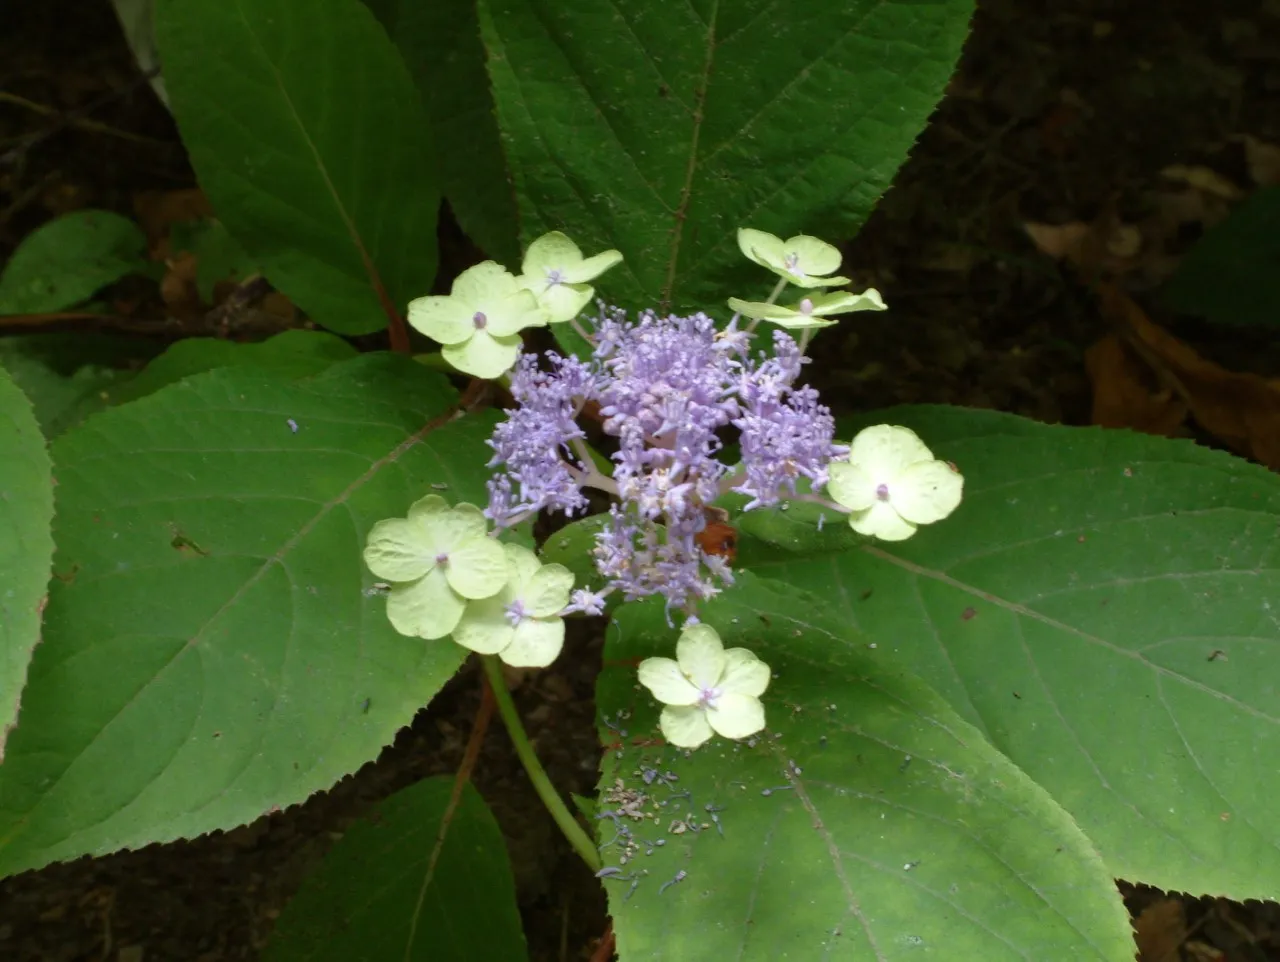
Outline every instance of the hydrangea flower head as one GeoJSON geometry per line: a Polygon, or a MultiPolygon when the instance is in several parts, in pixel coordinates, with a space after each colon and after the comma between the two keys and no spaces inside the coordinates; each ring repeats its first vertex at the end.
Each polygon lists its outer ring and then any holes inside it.
{"type": "Polygon", "coordinates": [[[494,261],[485,261],[466,270],[456,278],[448,296],[432,295],[414,299],[408,306],[408,322],[417,330],[440,343],[445,360],[458,370],[476,377],[490,379],[498,377],[511,368],[520,352],[521,340],[519,332],[525,328],[545,325],[546,321],[533,294],[521,287],[516,278],[494,261]]]}
{"type": "Polygon", "coordinates": [[[764,708],[759,699],[768,686],[771,675],[769,667],[753,653],[743,648],[725,649],[716,630],[706,623],[688,623],[683,629],[677,643],[676,659],[657,657],[645,659],[638,667],[639,680],[665,706],[660,717],[659,727],[667,741],[678,747],[697,748],[715,733],[731,739],[745,738],[762,730],[765,724],[764,708]]]}
{"type": "Polygon", "coordinates": [[[837,321],[826,319],[832,315],[869,310],[881,311],[888,309],[878,291],[873,288],[858,294],[847,291],[824,292],[807,295],[791,306],[762,302],[751,302],[731,297],[727,303],[733,310],[749,318],[768,321],[788,329],[820,328],[834,325],[837,321]]]}
{"type": "Polygon", "coordinates": [[[849,278],[831,275],[839,268],[842,258],[837,248],[815,237],[804,235],[797,235],[784,241],[766,232],[745,228],[738,230],[739,248],[747,258],[773,272],[790,283],[800,287],[836,287],[851,283],[849,278]]]}
{"type": "Polygon", "coordinates": [[[449,635],[460,621],[468,600],[490,597],[501,590],[508,577],[507,560],[501,545],[486,535],[487,523],[479,507],[465,503],[452,507],[438,495],[430,495],[411,505],[407,517],[381,520],[370,530],[363,556],[369,570],[392,584],[387,600],[387,616],[398,632],[431,640],[449,635]]]}
{"type": "Polygon", "coordinates": [[[596,566],[611,591],[621,591],[627,601],[660,593],[670,609],[689,608],[733,581],[728,564],[703,550],[698,538],[707,527],[709,506],[731,489],[752,496],[751,507],[776,504],[785,493],[795,494],[797,478],[807,478],[814,488],[826,483],[825,465],[848,450],[833,443],[834,421],[811,388],[794,386],[805,360],[798,345],[785,331],[774,331],[774,356],[749,357],[745,331],[718,332],[712,319],[702,314],[663,317],[644,311],[632,322],[619,310],[606,310],[595,325],[593,357],[585,362],[549,354],[544,365],[528,354],[516,364],[510,390],[520,404],[494,432],[492,465],[505,468],[490,484],[488,515],[501,528],[544,508],[573,514],[587,507],[582,485],[599,487],[619,497],[597,537],[596,566]],[[589,403],[597,405],[604,432],[618,440],[610,468],[592,464],[575,416],[589,403]],[[735,470],[718,457],[723,443],[718,433],[730,426],[738,428],[742,460],[735,470]]]}
{"type": "Polygon", "coordinates": [[[585,259],[580,248],[562,232],[554,231],[540,237],[531,243],[523,260],[520,284],[534,295],[547,320],[552,323],[569,321],[576,317],[591,300],[594,290],[588,282],[623,260],[618,250],[609,250],[585,259]]]}
{"type": "Polygon", "coordinates": [[[888,541],[900,541],[910,537],[920,525],[939,521],[951,514],[962,500],[963,478],[953,466],[935,458],[918,436],[908,428],[889,425],[876,425],[862,430],[851,443],[847,460],[829,464],[827,488],[833,500],[850,510],[849,522],[854,531],[888,541]]]}
{"type": "Polygon", "coordinates": [[[503,545],[507,570],[506,584],[493,596],[470,602],[453,632],[454,640],[462,646],[483,654],[497,654],[505,663],[517,667],[546,667],[558,656],[564,641],[565,627],[561,614],[569,602],[574,580],[572,573],[560,564],[542,564],[533,551],[515,544],[503,545]]]}

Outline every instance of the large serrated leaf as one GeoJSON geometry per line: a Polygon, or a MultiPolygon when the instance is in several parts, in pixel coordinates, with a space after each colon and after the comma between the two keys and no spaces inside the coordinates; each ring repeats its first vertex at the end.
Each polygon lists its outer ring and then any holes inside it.
{"type": "Polygon", "coordinates": [[[923,683],[837,624],[815,596],[747,573],[736,587],[699,611],[729,645],[747,647],[766,660],[775,674],[765,699],[768,729],[742,744],[716,739],[691,753],[663,748],[654,730],[658,707],[636,690],[635,659],[671,655],[677,632],[666,624],[661,604],[623,606],[607,644],[597,699],[606,723],[601,737],[623,741],[604,755],[602,813],[618,810],[621,789],[644,794],[628,814],[600,817],[604,860],[627,876],[606,880],[621,959],[782,959],[900,960],[931,954],[946,959],[1124,962],[1134,956],[1128,921],[1105,865],[1067,814],[923,683]]]}
{"type": "Polygon", "coordinates": [[[469,782],[458,785],[453,777],[434,777],[422,781],[382,801],[368,821],[352,826],[285,909],[263,956],[264,962],[473,962],[517,962],[528,958],[504,838],[488,807],[469,782]]]}
{"type": "Polygon", "coordinates": [[[436,225],[439,202],[425,112],[411,78],[382,28],[359,0],[159,0],[156,27],[170,102],[197,175],[223,224],[257,262],[271,282],[324,327],[347,334],[369,333],[387,325],[387,308],[402,311],[409,299],[430,289],[436,266],[436,225]]]}
{"type": "Polygon", "coordinates": [[[491,417],[448,418],[455,394],[441,377],[404,358],[376,354],[342,364],[307,382],[280,381],[243,367],[198,376],[101,415],[60,439],[53,450],[58,479],[55,571],[42,643],[32,663],[21,715],[0,773],[0,873],[7,874],[84,854],[97,854],[244,824],[270,809],[299,802],[370,760],[457,669],[465,652],[448,641],[429,643],[398,636],[385,619],[384,601],[360,557],[366,532],[379,519],[397,515],[434,485],[451,499],[481,501],[491,417]]]}
{"type": "Polygon", "coordinates": [[[627,260],[599,282],[602,291],[614,304],[710,308],[731,294],[768,293],[769,282],[742,258],[735,241],[739,226],[790,234],[802,229],[838,240],[855,232],[885,189],[938,101],[959,53],[973,6],[969,0],[802,0],[785,3],[739,0],[690,3],[683,0],[627,0],[603,5],[590,0],[479,0],[480,18],[497,109],[515,182],[525,242],[550,228],[565,230],[588,251],[617,247],[627,260]]]}
{"type": "Polygon", "coordinates": [[[5,740],[17,713],[30,659],[40,637],[42,608],[54,549],[50,528],[53,512],[52,468],[44,440],[29,402],[4,369],[0,367],[0,587],[0,758],[4,758],[5,740]]]}
{"type": "MultiPolygon", "coordinates": [[[[1251,898],[1280,897],[1280,833],[1273,815],[1280,788],[1280,684],[1277,541],[1280,524],[1280,478],[1254,465],[1195,445],[1124,432],[1044,426],[1010,416],[954,409],[909,408],[877,413],[877,418],[911,426],[943,458],[956,462],[966,477],[965,501],[952,517],[899,544],[879,544],[805,559],[780,551],[747,554],[755,570],[821,594],[836,613],[902,659],[1069,810],[1094,841],[1114,875],[1170,889],[1251,898]]],[[[787,539],[803,545],[807,536],[798,523],[787,539]]],[[[859,425],[845,424],[841,436],[851,436],[859,425]]]]}

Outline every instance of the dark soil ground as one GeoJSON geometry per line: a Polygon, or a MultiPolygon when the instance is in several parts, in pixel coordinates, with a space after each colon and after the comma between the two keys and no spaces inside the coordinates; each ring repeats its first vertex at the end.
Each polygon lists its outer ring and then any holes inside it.
{"type": "MultiPolygon", "coordinates": [[[[916,150],[867,228],[850,246],[847,264],[884,293],[893,313],[849,326],[858,332],[821,359],[812,377],[833,406],[851,411],[905,402],[937,402],[994,408],[1052,422],[1088,424],[1091,392],[1083,352],[1106,328],[1089,292],[1029,243],[1022,222],[1089,221],[1105,210],[1141,211],[1162,169],[1172,164],[1203,165],[1244,184],[1240,134],[1280,144],[1280,2],[1142,3],[1117,0],[983,0],[959,74],[916,150]]],[[[478,676],[464,671],[376,762],[309,803],[228,833],[44,869],[0,883],[0,959],[11,962],[216,962],[256,958],[282,906],[333,840],[372,803],[424,776],[455,771],[479,700],[478,676]]],[[[0,262],[33,227],[64,211],[99,206],[131,213],[135,193],[192,186],[192,176],[171,120],[140,76],[105,0],[42,0],[0,10],[0,262]]],[[[589,960],[607,921],[597,884],[573,858],[538,804],[498,724],[487,735],[474,778],[508,837],[532,948],[537,959],[589,960]]],[[[1124,888],[1141,928],[1147,962],[1280,959],[1280,916],[1275,907],[1202,899],[1166,900],[1159,892],[1124,888]]],[[[539,753],[562,788],[590,794],[596,777],[592,693],[599,644],[588,628],[570,642],[578,650],[516,691],[539,753]]],[[[1248,333],[1205,333],[1182,328],[1202,351],[1268,375],[1280,374],[1275,350],[1248,333]]]]}

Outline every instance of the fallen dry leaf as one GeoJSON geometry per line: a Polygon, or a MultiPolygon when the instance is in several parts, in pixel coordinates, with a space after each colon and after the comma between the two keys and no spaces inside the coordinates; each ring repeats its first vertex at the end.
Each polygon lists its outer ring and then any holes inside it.
{"type": "Polygon", "coordinates": [[[1247,134],[1244,138],[1245,159],[1252,179],[1260,186],[1273,186],[1280,185],[1280,147],[1265,143],[1247,134]]]}
{"type": "Polygon", "coordinates": [[[1127,290],[1148,290],[1162,285],[1176,270],[1187,245],[1190,225],[1201,232],[1224,220],[1243,193],[1233,182],[1205,166],[1174,165],[1163,170],[1161,182],[1144,196],[1148,213],[1136,224],[1120,220],[1114,198],[1093,221],[1058,224],[1024,223],[1024,229],[1040,252],[1071,265],[1085,280],[1124,278],[1127,290]]]}
{"type": "Polygon", "coordinates": [[[1102,312],[1117,328],[1157,375],[1161,384],[1170,387],[1202,428],[1238,453],[1249,457],[1275,470],[1280,470],[1280,379],[1267,379],[1254,374],[1233,372],[1201,357],[1190,347],[1150,320],[1140,307],[1112,283],[1100,283],[1098,287],[1102,312]]]}
{"type": "Polygon", "coordinates": [[[197,258],[186,251],[165,259],[166,272],[159,284],[160,294],[169,316],[188,324],[197,323],[204,315],[208,308],[200,301],[196,282],[197,258]]]}
{"type": "Polygon", "coordinates": [[[1201,165],[1184,165],[1178,164],[1167,167],[1160,171],[1161,176],[1169,180],[1183,183],[1201,192],[1229,201],[1239,200],[1244,194],[1239,187],[1212,169],[1201,165]]]}
{"type": "Polygon", "coordinates": [[[1178,962],[1179,950],[1187,935],[1185,915],[1181,901],[1171,898],[1163,898],[1146,907],[1134,921],[1135,938],[1139,949],[1139,962],[1178,962]]]}
{"type": "Polygon", "coordinates": [[[1128,275],[1141,265],[1143,255],[1150,247],[1140,226],[1122,222],[1105,214],[1091,223],[1075,221],[1059,225],[1025,222],[1023,227],[1037,249],[1056,260],[1064,261],[1085,276],[1118,277],[1128,275]]]}
{"type": "Polygon", "coordinates": [[[1086,245],[1094,234],[1094,227],[1088,223],[1076,221],[1058,225],[1027,222],[1023,224],[1024,229],[1038,250],[1057,260],[1065,260],[1074,265],[1079,266],[1086,245]]]}
{"type": "MultiPolygon", "coordinates": [[[[213,216],[212,207],[201,189],[192,188],[172,191],[140,191],[134,195],[133,204],[136,217],[146,236],[153,251],[157,250],[162,241],[166,241],[173,223],[196,221],[213,216]]],[[[158,254],[161,259],[165,252],[158,254]]]]}
{"type": "Polygon", "coordinates": [[[1159,384],[1157,377],[1119,336],[1111,333],[1086,350],[1085,363],[1093,388],[1092,423],[1103,427],[1134,429],[1145,433],[1174,437],[1186,436],[1184,425],[1189,408],[1172,387],[1159,384]]]}
{"type": "Polygon", "coordinates": [[[1201,941],[1188,941],[1186,947],[1190,962],[1227,962],[1227,955],[1215,947],[1201,941]]]}

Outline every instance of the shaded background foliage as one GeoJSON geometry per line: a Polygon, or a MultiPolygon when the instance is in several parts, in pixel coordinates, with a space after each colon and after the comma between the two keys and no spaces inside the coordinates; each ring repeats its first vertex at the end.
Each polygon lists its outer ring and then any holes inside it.
{"type": "MultiPolygon", "coordinates": [[[[814,378],[834,405],[851,412],[899,401],[934,401],[992,407],[1051,421],[1087,423],[1090,397],[1081,355],[1102,327],[1089,300],[1027,244],[1020,221],[1088,219],[1109,202],[1140,209],[1155,174],[1175,157],[1207,162],[1229,173],[1240,167],[1229,136],[1242,129],[1269,141],[1280,139],[1280,121],[1271,105],[1278,22],[1253,4],[1171,4],[1158,16],[1112,4],[983,3],[960,74],[892,190],[847,254],[857,281],[878,286],[894,307],[893,324],[860,323],[821,357],[814,378]]],[[[48,869],[0,883],[0,951],[14,958],[80,959],[143,949],[149,958],[252,958],[280,905],[331,837],[374,799],[421,776],[455,769],[473,704],[472,680],[463,676],[372,767],[299,808],[214,837],[48,869]]],[[[192,178],[168,118],[141,86],[108,10],[67,3],[28,8],[1,32],[6,91],[57,109],[85,108],[104,92],[134,90],[84,115],[112,131],[60,122],[18,102],[0,102],[5,167],[0,169],[0,242],[8,249],[51,214],[93,205],[132,214],[136,191],[188,186],[192,178]]],[[[543,957],[556,958],[563,938],[574,953],[601,929],[601,915],[584,913],[599,897],[533,802],[500,733],[490,735],[475,778],[509,836],[531,940],[543,957]]],[[[590,701],[592,669],[585,660],[565,659],[521,693],[540,751],[566,787],[588,793],[595,779],[590,701]]],[[[1267,908],[1251,914],[1205,902],[1188,906],[1206,936],[1245,958],[1268,957],[1267,908]],[[1248,946],[1225,920],[1238,916],[1261,940],[1248,946]]],[[[1213,335],[1191,326],[1204,349],[1263,373],[1280,372],[1273,341],[1246,333],[1213,335]]],[[[98,326],[136,334],[140,325],[125,309],[98,326]]],[[[134,360],[154,350],[153,339],[191,331],[145,329],[134,360]]],[[[466,249],[446,224],[443,258],[466,249]]],[[[600,639],[580,636],[575,650],[590,656],[600,639]]],[[[132,289],[127,281],[113,296],[126,305],[132,289]]]]}

